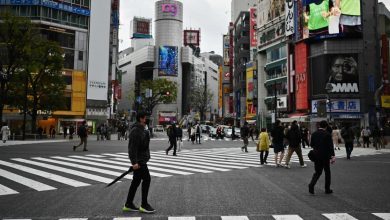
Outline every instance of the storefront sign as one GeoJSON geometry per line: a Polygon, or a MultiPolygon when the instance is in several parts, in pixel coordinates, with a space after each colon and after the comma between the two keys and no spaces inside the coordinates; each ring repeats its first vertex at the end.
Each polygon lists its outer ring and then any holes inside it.
{"type": "Polygon", "coordinates": [[[285,4],[286,12],[285,22],[286,26],[286,36],[288,36],[294,34],[294,0],[286,0],[285,4]]]}
{"type": "Polygon", "coordinates": [[[382,108],[390,108],[390,96],[388,95],[383,95],[385,96],[381,96],[381,104],[382,108]]]}
{"type": "Polygon", "coordinates": [[[256,8],[250,8],[250,46],[252,47],[256,47],[257,45],[257,12],[256,8]]]}
{"type": "Polygon", "coordinates": [[[178,12],[178,9],[176,4],[162,4],[162,12],[167,13],[171,13],[172,16],[176,16],[178,12]]]}
{"type": "MultiPolygon", "coordinates": [[[[327,105],[327,112],[338,113],[359,113],[360,111],[360,100],[358,99],[336,99],[334,100],[330,100],[330,105],[328,102],[327,105]]],[[[313,113],[317,113],[319,104],[319,102],[324,101],[325,100],[312,100],[311,112],[313,113]]]]}

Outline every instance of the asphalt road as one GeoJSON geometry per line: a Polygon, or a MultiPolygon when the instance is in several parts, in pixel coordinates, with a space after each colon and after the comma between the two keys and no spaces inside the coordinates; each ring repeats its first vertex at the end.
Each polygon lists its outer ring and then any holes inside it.
{"type": "MultiPolygon", "coordinates": [[[[315,187],[316,195],[309,195],[307,185],[313,173],[313,165],[310,161],[307,168],[300,168],[294,156],[291,169],[277,168],[271,163],[262,167],[258,165],[258,155],[251,141],[248,155],[240,151],[241,141],[209,140],[199,145],[184,141],[183,151],[178,153],[179,157],[165,156],[164,149],[168,146],[167,139],[159,138],[151,141],[152,162],[167,165],[159,170],[150,170],[159,175],[166,175],[166,177],[153,176],[149,197],[150,204],[158,211],[151,215],[136,213],[123,213],[121,209],[125,201],[129,185],[131,180],[125,180],[105,189],[105,182],[88,179],[86,175],[75,176],[75,172],[84,172],[114,180],[115,175],[104,175],[96,171],[86,171],[80,162],[68,160],[79,159],[92,162],[84,166],[114,171],[121,173],[126,169],[127,141],[99,141],[89,140],[88,152],[72,152],[72,145],[78,141],[68,142],[6,146],[0,146],[0,175],[0,184],[19,193],[2,196],[0,191],[0,219],[56,219],[67,218],[112,219],[116,217],[142,217],[142,219],[166,219],[173,216],[193,216],[197,219],[221,219],[221,216],[233,216],[231,219],[242,219],[236,216],[246,216],[243,219],[278,219],[276,215],[296,215],[301,218],[283,218],[287,219],[328,219],[322,214],[329,213],[343,213],[357,219],[386,219],[376,217],[371,213],[390,213],[390,175],[390,150],[378,152],[373,149],[356,149],[351,160],[345,160],[345,151],[337,151],[338,159],[332,167],[332,188],[335,194],[329,195],[324,194],[324,179],[323,175],[315,187]],[[74,187],[46,177],[38,176],[33,172],[21,171],[16,164],[85,183],[89,186],[74,187]],[[9,178],[9,172],[45,184],[57,189],[44,191],[38,191],[25,186],[9,178]],[[120,164],[123,170],[116,170],[112,167],[104,167],[110,162],[120,164]],[[70,169],[72,172],[56,171],[50,166],[70,169]],[[168,166],[174,166],[184,168],[162,171],[168,166]],[[190,171],[192,168],[208,172],[202,173],[190,171]],[[23,160],[43,163],[41,164],[28,164],[23,160]],[[66,159],[52,158],[56,156],[66,159]],[[71,163],[64,166],[64,162],[71,163]],[[101,163],[99,166],[92,163],[101,163]]],[[[138,192],[134,204],[140,203],[140,194],[138,192]]],[[[337,219],[354,219],[345,216],[337,219]]],[[[272,157],[267,160],[272,162],[272,157]]]]}

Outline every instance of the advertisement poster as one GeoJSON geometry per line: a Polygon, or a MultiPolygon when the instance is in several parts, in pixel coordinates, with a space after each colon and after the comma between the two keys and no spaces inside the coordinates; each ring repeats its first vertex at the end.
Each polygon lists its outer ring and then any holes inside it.
{"type": "Polygon", "coordinates": [[[262,27],[276,18],[280,16],[284,16],[285,14],[285,0],[259,0],[259,7],[257,8],[261,9],[257,12],[259,19],[258,27],[262,27]]]}
{"type": "Polygon", "coordinates": [[[317,57],[312,59],[311,68],[312,66],[312,89],[314,95],[319,94],[324,94],[329,93],[338,94],[359,93],[359,79],[358,58],[357,54],[331,54],[317,57]],[[329,91],[325,90],[327,83],[331,84],[333,90],[329,91]]]}
{"type": "Polygon", "coordinates": [[[159,76],[177,76],[178,72],[178,47],[174,46],[160,46],[159,49],[159,76]]]}
{"type": "Polygon", "coordinates": [[[200,44],[200,31],[198,30],[184,30],[184,45],[190,45],[199,46],[200,44]]]}
{"type": "Polygon", "coordinates": [[[229,53],[230,43],[230,39],[229,35],[223,35],[223,56],[224,64],[225,66],[229,66],[230,64],[229,53]]]}
{"type": "Polygon", "coordinates": [[[286,36],[288,36],[294,34],[294,0],[286,0],[285,6],[286,10],[285,20],[286,30],[286,36]]]}
{"type": "Polygon", "coordinates": [[[257,39],[256,35],[257,25],[257,12],[256,8],[250,8],[250,46],[252,47],[256,47],[257,45],[257,39]]]}
{"type": "Polygon", "coordinates": [[[338,0],[340,1],[332,0],[306,0],[303,5],[302,12],[304,22],[302,22],[304,32],[309,34],[304,34],[303,38],[314,37],[326,38],[331,37],[337,37],[350,36],[361,37],[362,32],[361,13],[361,0],[338,0]]]}

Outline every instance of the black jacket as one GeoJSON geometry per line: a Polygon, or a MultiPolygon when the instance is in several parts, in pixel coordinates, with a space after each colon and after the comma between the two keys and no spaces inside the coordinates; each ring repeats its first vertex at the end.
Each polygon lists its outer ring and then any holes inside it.
{"type": "Polygon", "coordinates": [[[301,140],[301,133],[298,126],[296,125],[292,125],[290,129],[288,131],[286,137],[288,139],[289,143],[289,147],[296,148],[300,146],[301,140]]]}
{"type": "Polygon", "coordinates": [[[283,140],[285,136],[284,133],[284,128],[281,126],[275,126],[272,130],[271,135],[273,139],[272,138],[273,143],[283,143],[283,140]]]}
{"type": "Polygon", "coordinates": [[[138,123],[136,123],[131,127],[129,137],[128,151],[130,160],[132,164],[145,164],[149,161],[150,157],[149,142],[150,142],[149,131],[145,130],[144,126],[138,123]]]}
{"type": "Polygon", "coordinates": [[[314,132],[311,136],[311,147],[313,148],[315,155],[316,159],[319,160],[325,161],[331,159],[331,157],[335,155],[334,149],[333,147],[332,136],[326,130],[322,129],[318,129],[318,130],[314,132]]]}

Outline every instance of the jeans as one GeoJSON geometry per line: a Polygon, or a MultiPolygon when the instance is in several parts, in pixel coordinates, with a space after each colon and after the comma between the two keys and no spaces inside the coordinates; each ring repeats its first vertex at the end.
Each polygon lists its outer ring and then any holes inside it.
{"type": "Polygon", "coordinates": [[[249,143],[248,141],[248,137],[243,137],[244,146],[241,148],[246,151],[244,152],[248,152],[247,147],[249,143]]]}
{"type": "Polygon", "coordinates": [[[304,165],[304,163],[302,153],[301,147],[289,147],[288,149],[288,153],[286,159],[286,164],[289,164],[291,157],[294,151],[295,153],[296,151],[296,155],[297,154],[299,159],[300,165],[304,165]]]}
{"type": "Polygon", "coordinates": [[[321,175],[323,170],[324,170],[325,174],[325,190],[330,190],[331,178],[330,165],[330,161],[328,160],[319,160],[315,162],[315,172],[312,177],[312,179],[310,183],[310,187],[314,187],[316,183],[321,175]]]}
{"type": "Polygon", "coordinates": [[[141,164],[139,169],[134,171],[133,175],[133,179],[130,186],[127,199],[126,204],[132,204],[138,187],[140,184],[142,179],[142,205],[144,205],[148,204],[147,197],[148,199],[148,194],[151,181],[150,173],[146,164],[143,165],[142,166],[141,164]]]}
{"type": "Polygon", "coordinates": [[[350,159],[351,152],[353,151],[353,142],[346,142],[345,145],[347,157],[347,159],[350,159]]]}

